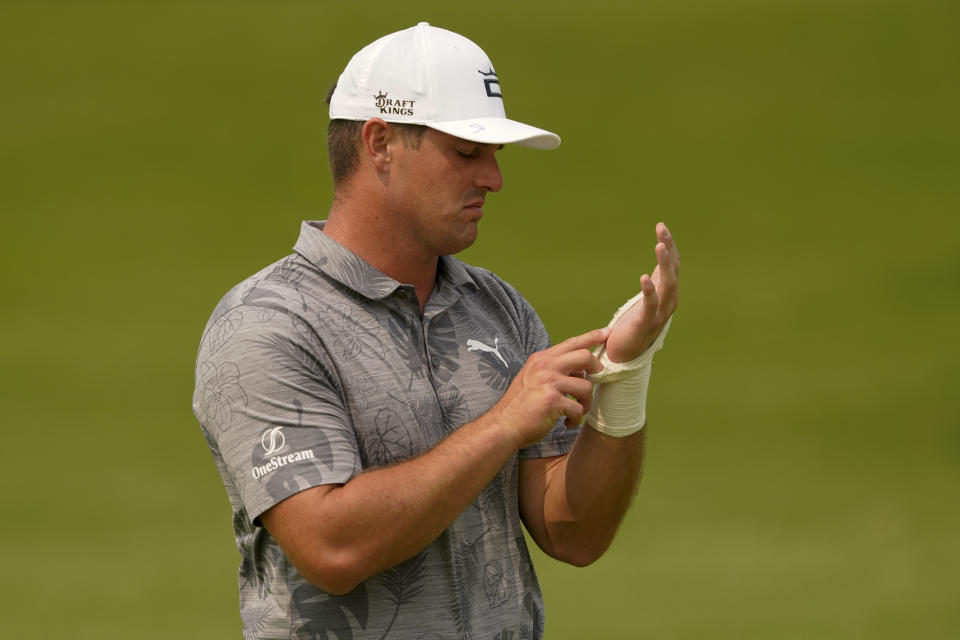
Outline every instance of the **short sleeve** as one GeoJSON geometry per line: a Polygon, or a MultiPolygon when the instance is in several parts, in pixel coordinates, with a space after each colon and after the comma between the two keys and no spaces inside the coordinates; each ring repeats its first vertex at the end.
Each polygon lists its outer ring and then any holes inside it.
{"type": "Polygon", "coordinates": [[[241,306],[224,313],[205,333],[198,356],[193,407],[222,471],[232,483],[247,514],[256,523],[260,514],[293,494],[318,485],[346,483],[361,470],[356,439],[335,373],[319,339],[310,327],[297,317],[279,310],[241,306]]]}

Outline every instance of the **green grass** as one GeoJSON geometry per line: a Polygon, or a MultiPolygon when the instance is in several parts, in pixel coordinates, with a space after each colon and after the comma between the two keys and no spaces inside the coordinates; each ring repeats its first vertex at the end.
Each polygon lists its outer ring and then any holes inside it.
{"type": "Polygon", "coordinates": [[[535,557],[547,602],[548,638],[953,638],[960,632],[960,510],[960,422],[954,379],[960,321],[960,100],[956,3],[928,1],[681,2],[521,5],[497,1],[477,8],[455,3],[389,4],[375,10],[310,3],[8,3],[0,7],[0,296],[0,398],[5,426],[2,511],[4,635],[19,638],[237,638],[236,564],[226,497],[190,409],[193,362],[201,330],[218,297],[240,279],[290,251],[302,219],[324,217],[331,195],[324,147],[325,94],[353,51],[375,38],[423,19],[467,34],[484,47],[498,66],[510,115],[559,132],[565,143],[554,153],[509,148],[501,155],[506,188],[490,198],[478,243],[463,256],[506,277],[532,300],[556,340],[604,323],[652,265],[653,224],[669,222],[684,255],[681,308],[651,384],[648,468],[636,503],[610,552],[590,569],[575,569],[535,557]]]}

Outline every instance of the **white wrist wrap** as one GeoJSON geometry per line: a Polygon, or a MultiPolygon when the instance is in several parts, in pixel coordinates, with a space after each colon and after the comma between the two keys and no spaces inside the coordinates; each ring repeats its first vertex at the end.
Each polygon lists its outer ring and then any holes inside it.
{"type": "MultiPolygon", "coordinates": [[[[596,374],[588,374],[588,379],[595,384],[591,411],[585,417],[587,424],[601,433],[614,437],[626,437],[642,429],[646,422],[645,404],[654,353],[661,349],[672,320],[671,316],[651,346],[638,357],[628,362],[614,363],[607,358],[605,346],[601,346],[597,354],[604,366],[604,370],[596,374]]],[[[612,328],[624,313],[634,305],[642,301],[642,291],[618,309],[608,326],[612,328]]]]}

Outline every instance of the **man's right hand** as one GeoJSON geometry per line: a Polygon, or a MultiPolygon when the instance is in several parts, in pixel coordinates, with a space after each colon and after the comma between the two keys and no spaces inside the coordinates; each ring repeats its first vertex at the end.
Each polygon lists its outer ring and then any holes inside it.
{"type": "Polygon", "coordinates": [[[321,589],[342,596],[363,581],[415,555],[443,532],[483,489],[519,448],[538,442],[564,414],[571,427],[579,422],[590,406],[593,385],[583,378],[584,371],[598,372],[602,364],[588,349],[605,341],[609,330],[601,329],[578,336],[531,356],[497,404],[479,419],[462,426],[425,454],[390,466],[365,470],[343,485],[320,485],[301,491],[276,504],[261,515],[261,520],[302,576],[321,589]]]}
{"type": "Polygon", "coordinates": [[[566,340],[547,349],[531,355],[501,398],[489,412],[513,439],[518,449],[537,442],[552,429],[561,416],[566,416],[567,427],[575,427],[589,410],[592,397],[592,384],[583,378],[584,372],[597,373],[604,367],[589,349],[604,342],[609,334],[609,328],[601,328],[566,340]]]}

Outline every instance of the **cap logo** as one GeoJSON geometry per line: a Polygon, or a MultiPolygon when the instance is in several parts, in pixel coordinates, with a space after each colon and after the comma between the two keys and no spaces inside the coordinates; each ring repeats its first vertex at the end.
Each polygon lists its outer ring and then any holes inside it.
{"type": "Polygon", "coordinates": [[[483,80],[485,88],[486,94],[489,97],[497,97],[502,98],[501,90],[496,72],[491,67],[488,72],[478,71],[482,76],[485,76],[483,80]],[[495,85],[496,90],[493,89],[495,85]]]}
{"type": "Polygon", "coordinates": [[[374,106],[378,109],[380,114],[393,115],[401,115],[410,116],[414,115],[414,105],[415,101],[411,100],[390,99],[385,91],[380,90],[378,94],[374,95],[374,106]]]}

